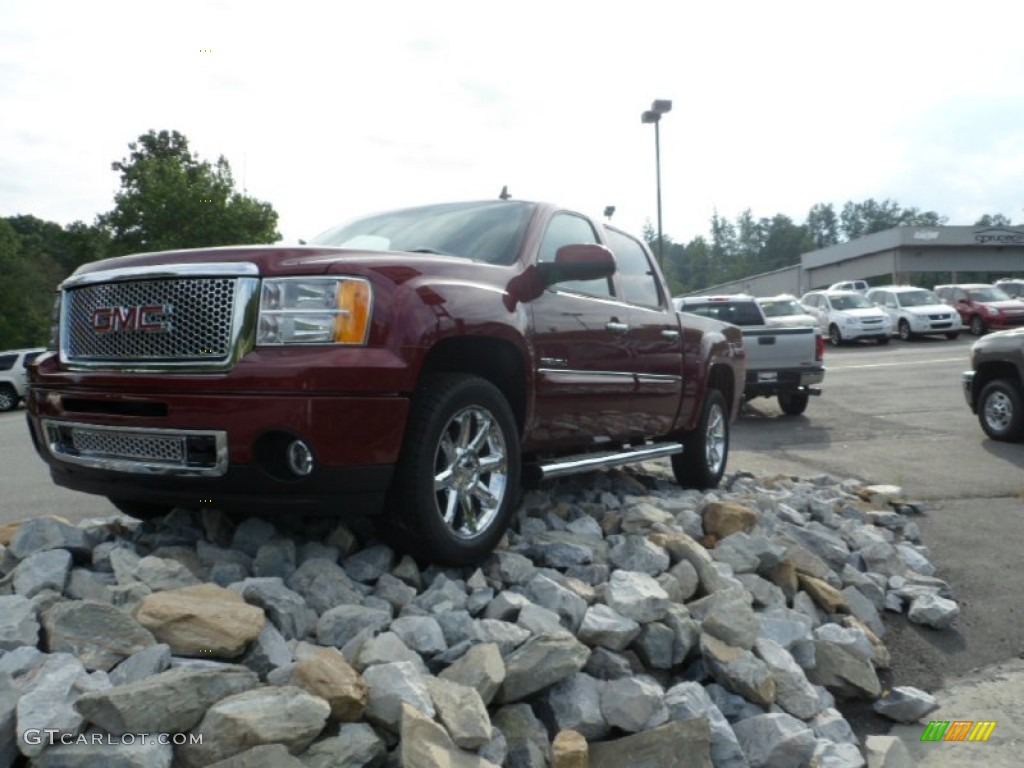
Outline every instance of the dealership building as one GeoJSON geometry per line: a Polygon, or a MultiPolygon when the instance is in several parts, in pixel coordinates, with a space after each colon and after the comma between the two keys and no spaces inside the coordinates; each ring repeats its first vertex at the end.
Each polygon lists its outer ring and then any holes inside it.
{"type": "Polygon", "coordinates": [[[803,254],[799,264],[704,289],[700,293],[725,293],[744,292],[762,296],[789,293],[799,296],[809,290],[827,287],[833,283],[856,279],[867,279],[872,285],[893,284],[923,284],[921,278],[928,277],[927,282],[990,282],[1000,277],[1024,276],[1024,228],[997,226],[902,226],[803,254]]]}

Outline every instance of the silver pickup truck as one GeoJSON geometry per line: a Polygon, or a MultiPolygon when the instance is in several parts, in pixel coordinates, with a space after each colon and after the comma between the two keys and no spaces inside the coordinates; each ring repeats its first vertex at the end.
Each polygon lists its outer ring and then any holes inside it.
{"type": "Polygon", "coordinates": [[[787,327],[769,326],[761,308],[754,297],[744,294],[713,296],[692,296],[673,299],[677,311],[714,318],[740,327],[746,351],[747,369],[744,396],[747,400],[757,397],[777,397],[781,410],[787,415],[799,415],[805,411],[810,395],[820,395],[821,390],[814,387],[823,381],[825,373],[823,361],[824,342],[821,330],[816,327],[787,327]]]}

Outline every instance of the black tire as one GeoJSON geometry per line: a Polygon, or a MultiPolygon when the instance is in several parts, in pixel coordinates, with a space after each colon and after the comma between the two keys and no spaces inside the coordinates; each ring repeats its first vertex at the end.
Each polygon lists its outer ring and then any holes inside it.
{"type": "Polygon", "coordinates": [[[505,532],[518,500],[521,469],[519,436],[513,412],[501,391],[485,379],[470,374],[439,374],[425,377],[414,397],[404,443],[395,473],[388,502],[389,517],[401,526],[396,540],[399,546],[433,562],[457,565],[475,564],[488,555],[505,532]]]}
{"type": "Polygon", "coordinates": [[[730,416],[725,397],[719,390],[710,388],[707,392],[700,419],[695,429],[683,437],[684,452],[672,456],[672,468],[677,482],[685,488],[708,489],[717,487],[724,473],[728,457],[730,438],[730,416]]]}
{"type": "Polygon", "coordinates": [[[970,318],[969,329],[971,334],[975,336],[982,336],[986,330],[985,324],[982,318],[978,315],[975,315],[970,318]]]}
{"type": "Polygon", "coordinates": [[[977,411],[979,422],[984,432],[992,439],[1010,442],[1016,442],[1024,438],[1024,400],[1021,393],[1021,385],[1012,379],[995,379],[984,386],[978,401],[977,411]]]}
{"type": "Polygon", "coordinates": [[[876,338],[877,344],[881,346],[889,344],[890,340],[890,336],[881,336],[876,338]]]}
{"type": "Polygon", "coordinates": [[[945,335],[948,340],[955,340],[959,337],[959,332],[949,332],[945,334],[945,335]]]}
{"type": "Polygon", "coordinates": [[[843,339],[839,327],[835,324],[831,324],[829,327],[829,337],[830,343],[837,348],[843,344],[843,339]]]}
{"type": "Polygon", "coordinates": [[[119,511],[128,516],[141,520],[150,520],[160,518],[168,514],[173,508],[172,506],[143,502],[130,501],[112,498],[107,498],[119,511]]]}
{"type": "Polygon", "coordinates": [[[908,341],[915,337],[913,333],[912,333],[908,322],[904,319],[900,319],[898,323],[898,334],[901,340],[908,341]]]}
{"type": "Polygon", "coordinates": [[[779,393],[777,396],[778,403],[782,411],[787,415],[795,416],[803,414],[807,407],[809,400],[809,395],[805,392],[789,392],[785,393],[779,393]]]}
{"type": "Polygon", "coordinates": [[[10,385],[0,385],[0,412],[8,412],[17,408],[19,402],[19,398],[15,390],[10,385]]]}

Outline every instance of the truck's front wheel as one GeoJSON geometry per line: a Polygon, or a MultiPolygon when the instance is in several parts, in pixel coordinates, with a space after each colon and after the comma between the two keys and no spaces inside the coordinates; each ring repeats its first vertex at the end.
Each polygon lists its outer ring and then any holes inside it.
{"type": "Polygon", "coordinates": [[[700,420],[696,428],[683,437],[684,453],[672,455],[672,467],[676,479],[683,487],[705,489],[717,487],[724,473],[728,455],[730,434],[729,415],[725,398],[718,389],[709,389],[706,394],[700,420]]]}
{"type": "Polygon", "coordinates": [[[519,437],[512,411],[501,391],[481,377],[463,374],[439,374],[426,377],[416,394],[407,428],[407,435],[392,486],[389,508],[408,534],[402,544],[435,561],[458,565],[476,563],[490,552],[505,532],[518,495],[521,464],[519,437]]]}
{"type": "Polygon", "coordinates": [[[988,383],[981,392],[977,410],[980,424],[985,433],[992,439],[1007,441],[1018,441],[1024,438],[1024,400],[1021,396],[1019,385],[1015,386],[1015,382],[1008,379],[997,379],[988,383]]]}

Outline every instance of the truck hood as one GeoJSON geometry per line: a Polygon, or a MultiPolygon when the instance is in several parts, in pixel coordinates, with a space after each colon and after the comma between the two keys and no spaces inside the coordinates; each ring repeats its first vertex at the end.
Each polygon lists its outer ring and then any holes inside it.
{"type": "Polygon", "coordinates": [[[176,264],[251,263],[257,266],[261,276],[319,274],[352,272],[365,274],[370,271],[382,272],[399,282],[423,272],[438,274],[458,274],[492,266],[460,257],[415,253],[357,250],[317,246],[276,246],[234,246],[144,253],[106,259],[82,265],[75,271],[75,276],[108,270],[176,264]]]}

